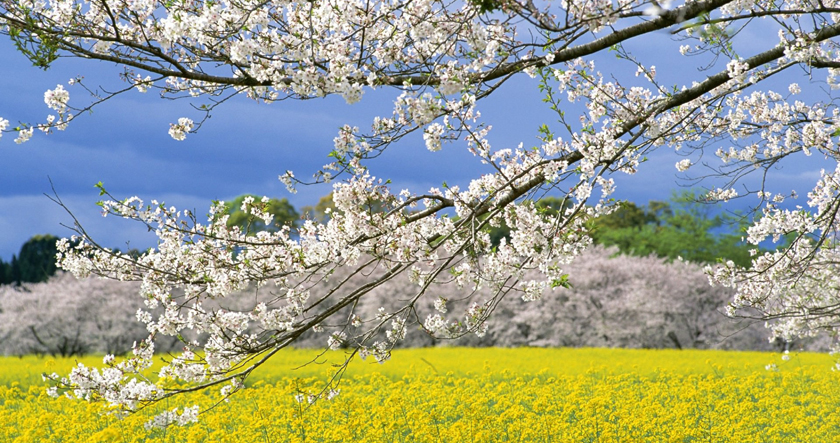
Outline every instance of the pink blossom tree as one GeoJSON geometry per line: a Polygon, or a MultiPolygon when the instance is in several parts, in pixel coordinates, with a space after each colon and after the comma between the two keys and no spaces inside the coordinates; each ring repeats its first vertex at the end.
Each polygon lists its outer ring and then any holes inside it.
{"type": "MultiPolygon", "coordinates": [[[[744,179],[755,172],[771,177],[779,160],[815,153],[834,163],[839,155],[835,142],[840,130],[833,93],[808,81],[817,77],[833,88],[840,68],[838,7],[834,2],[702,0],[662,4],[645,0],[534,2],[530,0],[473,1],[411,0],[403,2],[335,0],[297,2],[110,0],[0,0],[2,29],[35,64],[47,67],[59,55],[119,63],[129,87],[120,91],[157,89],[164,97],[192,96],[207,114],[230,95],[241,94],[264,103],[337,94],[354,104],[371,88],[393,88],[393,105],[365,129],[345,125],[334,138],[333,162],[313,174],[316,182],[334,181],[335,207],[327,223],[304,222],[293,237],[287,229],[250,236],[226,224],[228,216],[222,205],[212,207],[208,218],[153,202],[107,197],[103,212],[147,224],[159,237],[157,248],[137,258],[100,247],[80,225],[76,243],[60,242],[59,265],[79,277],[94,275],[141,283],[140,293],[150,311],[138,315],[151,333],[124,362],[107,357],[105,370],[79,367],[60,381],[82,399],[101,400],[126,411],[179,394],[139,375],[150,366],[157,336],[182,337],[184,350],[159,372],[160,377],[178,379],[196,389],[216,387],[226,396],[239,389],[245,376],[281,349],[325,325],[339,328],[324,341],[331,348],[348,348],[347,355],[384,361],[414,322],[437,339],[487,333],[486,320],[506,297],[532,301],[566,284],[572,261],[590,245],[585,222],[612,210],[613,174],[634,174],[645,157],[666,145],[687,155],[675,168],[705,176],[704,162],[728,181],[708,193],[709,200],[729,200],[740,195],[757,196],[760,210],[748,235],[751,243],[794,233],[790,247],[758,256],[748,269],[729,264],[709,271],[714,281],[737,290],[730,312],[752,307],[784,338],[836,328],[838,302],[835,240],[840,168],[826,170],[808,195],[809,209],[781,207],[786,196],[744,179]],[[444,144],[463,145],[487,170],[467,185],[419,190],[394,190],[367,166],[411,133],[422,134],[427,149],[438,152],[444,144]],[[537,147],[493,147],[487,139],[491,128],[478,111],[483,99],[523,74],[537,78],[559,123],[541,128],[537,147]],[[373,316],[356,310],[367,294],[403,274],[415,287],[373,316]],[[439,283],[454,284],[466,297],[485,289],[459,312],[445,311],[434,291],[439,283]],[[632,48],[670,36],[686,44],[661,49],[659,66],[637,59],[632,48]],[[225,298],[251,286],[267,298],[243,309],[226,308],[225,298]],[[533,202],[550,192],[565,200],[559,213],[551,217],[533,202]],[[510,239],[493,248],[486,230],[503,222],[511,229],[510,239]],[[678,85],[660,81],[675,64],[699,67],[695,75],[681,68],[678,85]],[[606,53],[625,67],[604,74],[599,69],[606,53]],[[325,294],[313,299],[312,286],[329,285],[325,294]],[[426,315],[419,306],[431,302],[442,306],[426,315]],[[715,155],[724,163],[707,163],[715,155]]],[[[70,105],[70,91],[61,85],[44,93],[51,113],[44,122],[11,126],[0,118],[0,131],[15,131],[18,144],[29,140],[36,131],[60,130],[110,95],[99,95],[80,105],[70,105]]],[[[241,210],[270,225],[267,200],[244,199],[241,210]]],[[[184,117],[171,124],[169,135],[180,141],[203,124],[184,117]]],[[[196,410],[188,407],[181,415],[170,413],[154,424],[194,421],[196,410]]],[[[279,177],[293,190],[302,183],[290,170],[279,177]]],[[[86,86],[74,78],[71,89],[86,86]]]]}
{"type": "MultiPolygon", "coordinates": [[[[618,255],[617,249],[592,246],[567,267],[571,275],[570,288],[548,292],[539,299],[527,304],[516,298],[504,298],[487,321],[488,332],[480,337],[472,335],[453,340],[437,340],[416,323],[430,315],[466,310],[473,301],[490,297],[485,287],[471,294],[450,284],[433,285],[434,297],[425,297],[416,303],[417,316],[404,339],[394,344],[399,347],[418,347],[442,345],[511,347],[516,346],[600,346],[630,348],[706,348],[756,350],[778,349],[768,339],[768,332],[762,323],[729,318],[723,313],[734,291],[709,285],[702,266],[680,261],[670,263],[661,258],[618,255]]],[[[60,274],[44,283],[0,287],[0,355],[41,354],[72,356],[88,352],[123,354],[131,350],[132,344],[146,338],[147,332],[142,323],[135,321],[136,312],[144,308],[137,283],[93,278],[78,280],[67,274],[60,274]]],[[[367,318],[375,317],[380,309],[397,310],[405,298],[413,296],[414,286],[403,273],[372,290],[351,310],[346,308],[344,315],[353,314],[367,318]]],[[[271,294],[255,294],[251,287],[210,303],[214,309],[249,310],[259,303],[270,303],[271,294]]],[[[322,347],[332,334],[341,332],[341,325],[326,325],[318,332],[306,332],[294,344],[298,347],[322,347]]],[[[176,338],[155,344],[157,352],[177,352],[181,346],[176,338]]],[[[321,283],[310,288],[312,298],[321,298],[330,291],[332,285],[321,283]]],[[[810,350],[827,349],[825,342],[799,341],[793,346],[810,350]]],[[[348,268],[341,268],[332,276],[347,279],[348,268]]],[[[358,284],[365,283],[366,275],[350,276],[358,284]]],[[[377,334],[377,340],[388,340],[386,329],[377,334]]]]}
{"type": "Polygon", "coordinates": [[[0,354],[13,355],[31,354],[73,356],[94,352],[113,354],[125,354],[131,350],[134,342],[142,341],[148,334],[143,325],[135,320],[136,311],[144,305],[138,296],[139,284],[132,282],[122,282],[92,278],[77,280],[71,275],[62,273],[43,283],[24,284],[20,286],[4,285],[0,287],[0,354]]]}

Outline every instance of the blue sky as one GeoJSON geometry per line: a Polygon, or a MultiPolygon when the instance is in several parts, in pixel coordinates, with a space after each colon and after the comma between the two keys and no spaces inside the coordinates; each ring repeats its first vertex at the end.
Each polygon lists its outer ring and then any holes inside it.
{"type": "MultiPolygon", "coordinates": [[[[145,94],[132,91],[96,107],[91,114],[77,119],[63,132],[47,135],[37,132],[29,142],[18,146],[9,132],[0,139],[0,259],[7,260],[34,234],[70,235],[70,231],[60,225],[72,223],[68,214],[42,194],[51,194],[50,179],[59,195],[93,236],[109,247],[152,247],[154,238],[133,223],[101,217],[95,204],[99,197],[94,185],[100,181],[116,196],[154,199],[204,215],[212,199],[226,200],[247,192],[289,199],[296,207],[312,204],[331,190],[327,187],[304,187],[292,196],[276,178],[288,168],[304,178],[326,163],[338,127],[346,123],[368,128],[374,116],[390,114],[395,90],[367,91],[361,103],[349,106],[339,97],[301,101],[286,101],[267,105],[240,98],[221,106],[200,132],[179,143],[167,135],[169,124],[181,117],[201,118],[185,101],[162,101],[153,90],[145,94]]],[[[118,69],[109,63],[85,60],[60,59],[46,72],[31,66],[6,38],[0,40],[0,117],[16,122],[41,122],[50,111],[43,102],[43,92],[82,74],[87,85],[116,89],[126,86],[117,78],[118,69]]],[[[486,170],[460,145],[445,145],[442,152],[428,153],[419,134],[389,149],[387,153],[370,164],[373,175],[392,180],[396,189],[408,188],[420,192],[444,182],[463,185],[486,170]]],[[[551,120],[533,79],[525,77],[507,85],[478,107],[493,127],[490,139],[496,149],[536,143],[537,126],[551,120]]],[[[679,158],[666,147],[652,156],[635,177],[617,177],[619,185],[615,197],[643,204],[652,199],[665,200],[680,186],[674,164],[679,158]]],[[[779,183],[808,184],[819,172],[808,166],[785,172],[779,183]]],[[[71,106],[86,103],[83,90],[69,86],[71,106]]],[[[656,66],[660,76],[680,76],[678,63],[673,67],[656,66]]],[[[652,55],[661,50],[654,41],[642,51],[652,55]]],[[[675,45],[664,34],[661,45],[675,45]]]]}

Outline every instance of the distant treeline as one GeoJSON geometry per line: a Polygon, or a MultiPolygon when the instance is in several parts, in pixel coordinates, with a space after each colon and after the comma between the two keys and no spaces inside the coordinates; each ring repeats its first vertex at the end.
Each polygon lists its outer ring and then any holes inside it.
{"type": "MultiPolygon", "coordinates": [[[[723,257],[743,266],[749,266],[751,246],[743,242],[738,227],[744,223],[735,215],[717,212],[714,207],[700,202],[697,193],[687,191],[673,196],[669,202],[653,201],[642,207],[630,202],[621,203],[613,213],[594,220],[589,224],[589,231],[596,245],[616,246],[621,254],[640,256],[652,255],[672,260],[679,258],[696,263],[714,263],[723,257]]],[[[52,235],[37,235],[28,240],[9,264],[0,260],[0,284],[15,284],[44,282],[56,272],[55,257],[57,252],[55,244],[58,238],[52,235]]],[[[227,225],[240,227],[243,232],[254,233],[261,230],[276,230],[287,224],[293,228],[306,218],[324,222],[330,219],[328,209],[335,210],[331,194],[321,198],[316,206],[303,207],[299,213],[286,199],[270,199],[266,209],[275,216],[271,226],[241,211],[241,203],[247,196],[260,197],[245,194],[227,203],[230,215],[227,225]]],[[[554,197],[545,197],[535,204],[549,215],[555,214],[571,203],[554,197]]],[[[510,234],[509,229],[503,224],[499,227],[487,227],[492,240],[496,244],[510,234]]],[[[136,249],[129,254],[141,254],[136,249]]]]}
{"type": "MultiPolygon", "coordinates": [[[[592,220],[587,223],[589,234],[596,245],[617,247],[620,254],[642,257],[654,256],[668,260],[680,259],[697,264],[714,264],[722,259],[730,260],[741,266],[749,266],[751,261],[750,249],[757,248],[742,240],[747,219],[739,214],[723,212],[717,205],[704,203],[699,192],[685,191],[681,193],[674,193],[669,202],[651,200],[647,205],[638,206],[632,202],[620,202],[612,213],[592,220]]],[[[553,215],[570,206],[572,202],[552,197],[544,197],[534,204],[546,214],[553,215]]],[[[497,243],[511,234],[503,222],[499,227],[487,228],[493,242],[497,243]]]]}

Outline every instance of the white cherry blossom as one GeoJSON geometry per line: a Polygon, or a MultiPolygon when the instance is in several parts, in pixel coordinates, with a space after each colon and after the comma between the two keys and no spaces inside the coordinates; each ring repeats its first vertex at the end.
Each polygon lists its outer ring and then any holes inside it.
{"type": "MultiPolygon", "coordinates": [[[[17,40],[37,66],[48,67],[58,56],[102,60],[123,66],[123,88],[102,94],[75,76],[67,88],[87,93],[87,105],[59,84],[42,97],[50,112],[44,122],[11,124],[0,118],[0,132],[15,132],[17,144],[30,140],[36,128],[48,135],[116,95],[155,88],[163,98],[187,98],[205,118],[234,94],[282,107],[284,100],[338,95],[351,104],[365,99],[368,89],[391,91],[393,103],[366,126],[343,125],[335,135],[330,162],[318,171],[284,171],[279,178],[291,192],[310,181],[332,183],[335,208],[325,221],[304,220],[294,227],[250,235],[227,225],[226,209],[212,205],[206,219],[158,202],[112,196],[104,190],[103,213],[142,223],[158,237],[157,247],[137,257],[102,248],[81,226],[75,239],[60,242],[59,265],[79,277],[96,276],[138,282],[145,306],[136,316],[149,333],[128,358],[107,361],[103,370],[78,365],[68,377],[50,377],[72,396],[130,411],[179,394],[161,388],[157,378],[172,378],[196,388],[218,388],[227,397],[250,371],[305,334],[323,333],[323,346],[386,362],[394,345],[413,332],[444,338],[486,334],[486,321],[504,296],[534,302],[563,283],[566,269],[590,244],[588,221],[613,210],[614,175],[644,172],[646,158],[661,149],[680,150],[687,157],[675,165],[687,179],[702,163],[722,180],[708,183],[707,199],[724,201],[759,194],[759,212],[746,232],[748,242],[789,239],[785,248],[756,254],[750,269],[727,264],[707,270],[713,282],[736,289],[730,314],[758,313],[781,338],[836,330],[838,244],[840,111],[830,89],[840,86],[840,26],[835,2],[699,0],[673,4],[633,0],[565,0],[558,2],[413,0],[408,2],[345,0],[264,2],[124,0],[103,2],[0,0],[0,32],[17,40]],[[371,166],[393,146],[414,144],[445,156],[444,144],[470,152],[483,172],[470,180],[424,189],[397,190],[371,166]],[[491,144],[493,125],[481,115],[484,99],[527,75],[543,94],[552,122],[508,145],[491,144]],[[779,161],[803,155],[829,162],[801,207],[787,206],[790,194],[755,185],[746,178],[764,173],[771,178],[779,161]],[[369,315],[356,311],[359,299],[402,273],[414,284],[400,306],[369,315]],[[448,309],[444,300],[425,318],[416,312],[418,301],[436,297],[435,284],[455,284],[470,298],[466,309],[448,309]],[[179,339],[185,349],[149,379],[142,372],[152,366],[155,338],[179,339]],[[656,40],[655,64],[629,50],[648,41],[656,40]],[[563,206],[549,212],[535,203],[544,195],[559,196],[563,206]],[[778,39],[745,38],[755,28],[777,32],[778,39]],[[504,224],[511,233],[494,244],[488,230],[504,224]],[[309,287],[327,285],[326,295],[313,300],[309,287]],[[603,73],[604,53],[621,66],[603,73]],[[668,57],[690,66],[675,73],[668,57]],[[242,291],[271,295],[240,300],[242,291]],[[366,279],[338,278],[341,269],[366,279]],[[490,297],[473,296],[480,289],[490,290],[490,297]],[[782,78],[783,93],[772,90],[782,78]],[[668,35],[680,40],[669,47],[668,35]]],[[[150,427],[194,422],[199,411],[184,407],[163,413],[150,427]]],[[[207,120],[182,117],[168,127],[171,138],[182,140],[207,120]]],[[[244,213],[270,223],[264,201],[245,200],[244,213]]],[[[301,394],[300,401],[316,401],[321,395],[301,394]]]]}

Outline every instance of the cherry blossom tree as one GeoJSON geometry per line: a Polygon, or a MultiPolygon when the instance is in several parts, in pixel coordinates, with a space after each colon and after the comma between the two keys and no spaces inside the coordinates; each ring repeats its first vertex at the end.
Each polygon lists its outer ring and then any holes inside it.
{"type": "Polygon", "coordinates": [[[45,282],[16,286],[8,285],[0,286],[0,354],[12,355],[37,354],[69,357],[94,352],[113,354],[124,354],[130,352],[134,341],[142,341],[148,334],[144,326],[135,319],[136,311],[144,306],[138,295],[139,284],[135,282],[123,282],[91,278],[79,280],[68,274],[59,274],[45,282]]]}
{"type": "MultiPolygon", "coordinates": [[[[437,340],[422,331],[422,325],[412,325],[405,338],[395,343],[395,347],[420,347],[440,345],[512,347],[517,346],[615,347],[630,348],[704,348],[754,350],[778,350],[777,344],[769,343],[764,323],[724,317],[723,311],[733,294],[731,289],[709,285],[701,265],[649,256],[645,257],[619,255],[617,248],[596,246],[586,250],[566,268],[572,279],[570,288],[545,293],[540,299],[526,304],[515,298],[504,298],[488,320],[488,333],[481,337],[470,335],[452,340],[437,340]]],[[[132,343],[143,340],[148,334],[143,323],[134,321],[137,311],[145,308],[142,299],[138,297],[139,283],[89,277],[79,280],[66,273],[60,273],[46,282],[16,286],[0,286],[0,355],[41,354],[69,356],[90,352],[121,355],[131,351],[132,343]]],[[[412,296],[416,286],[402,274],[371,290],[354,308],[352,313],[365,318],[376,317],[380,308],[398,310],[404,298],[412,296]]],[[[420,317],[469,309],[472,298],[489,298],[488,288],[482,288],[473,297],[453,285],[436,285],[434,297],[424,297],[414,305],[420,317]]],[[[255,295],[250,287],[211,303],[216,308],[231,310],[248,309],[255,295]]],[[[326,325],[320,332],[310,331],[296,340],[295,347],[322,348],[326,338],[342,330],[339,325],[326,325]]],[[[160,336],[154,347],[159,354],[176,351],[181,347],[178,338],[160,336]]],[[[826,341],[798,340],[787,345],[797,349],[827,350],[826,341]]],[[[363,275],[350,276],[351,268],[339,268],[333,278],[350,278],[360,285],[368,278],[363,275]]],[[[321,298],[333,288],[329,283],[321,283],[310,288],[310,297],[321,298]]],[[[256,294],[260,302],[270,302],[270,293],[256,294]]],[[[387,331],[380,331],[377,340],[387,340],[387,331]]]]}
{"type": "MultiPolygon", "coordinates": [[[[617,248],[593,245],[566,267],[570,280],[570,288],[547,292],[539,299],[526,304],[517,298],[506,297],[497,305],[487,323],[487,333],[480,337],[473,334],[453,340],[436,340],[424,333],[408,333],[405,339],[396,344],[401,347],[417,347],[439,345],[512,347],[517,346],[655,348],[764,350],[778,350],[786,344],[770,342],[763,322],[727,317],[723,312],[735,293],[732,289],[710,285],[701,265],[678,260],[671,261],[654,256],[643,257],[620,255],[617,248]]],[[[376,288],[360,300],[354,311],[362,317],[374,317],[381,306],[390,311],[400,307],[403,299],[412,296],[413,286],[405,276],[399,276],[376,288]]],[[[449,312],[460,312],[468,308],[474,297],[453,285],[437,285],[433,296],[418,300],[416,308],[421,318],[449,312]]],[[[307,346],[320,346],[325,336],[340,330],[326,326],[323,332],[305,335],[296,343],[307,346]]],[[[801,339],[787,345],[792,349],[828,350],[827,342],[801,339]]],[[[317,297],[330,289],[329,284],[312,287],[312,294],[317,297]]],[[[477,295],[480,299],[489,297],[488,288],[482,288],[477,295]]],[[[387,336],[384,330],[377,339],[385,340],[387,336]]],[[[365,277],[355,276],[361,282],[365,277]]]]}
{"type": "MultiPolygon", "coordinates": [[[[51,114],[42,123],[0,124],[22,144],[38,131],[62,130],[83,112],[117,94],[155,89],[165,98],[190,97],[206,115],[237,93],[265,103],[338,94],[349,103],[361,101],[366,90],[388,87],[394,91],[393,106],[364,129],[345,125],[335,137],[332,159],[311,181],[332,182],[335,207],[326,223],[303,222],[294,236],[286,229],[249,236],[228,224],[223,205],[212,206],[208,217],[132,197],[120,200],[104,190],[103,212],[147,224],[159,237],[157,248],[136,257],[103,248],[79,225],[77,243],[60,242],[59,265],[79,277],[94,275],[141,282],[140,294],[151,311],[137,315],[151,333],[124,362],[109,357],[103,370],[81,366],[59,382],[80,398],[103,401],[127,411],[179,394],[142,373],[151,366],[156,336],[183,337],[184,350],[157,374],[189,384],[189,390],[215,387],[230,396],[254,368],[310,331],[339,326],[325,341],[330,348],[347,348],[347,360],[357,356],[385,361],[413,323],[439,339],[486,333],[486,320],[505,296],[530,301],[567,285],[569,264],[590,244],[585,222],[612,210],[613,174],[634,174],[644,159],[658,149],[674,149],[687,156],[675,166],[689,177],[720,176],[706,198],[726,201],[739,196],[758,196],[756,219],[747,236],[752,243],[793,233],[795,238],[786,249],[757,256],[749,269],[730,264],[709,271],[714,281],[736,288],[732,312],[755,307],[762,317],[775,320],[773,331],[786,337],[835,327],[838,302],[835,242],[840,168],[829,168],[808,194],[808,208],[787,209],[782,203],[790,195],[765,188],[780,161],[793,156],[818,154],[833,163],[840,155],[834,142],[840,132],[833,92],[840,66],[838,8],[834,2],[701,0],[663,4],[645,0],[535,2],[530,0],[326,0],[310,1],[0,0],[2,30],[36,65],[47,67],[60,55],[107,61],[123,66],[124,89],[105,93],[74,79],[44,93],[51,114]],[[422,134],[426,149],[439,152],[446,143],[466,148],[487,171],[464,186],[398,191],[368,168],[371,160],[416,133],[422,134]],[[540,127],[538,146],[493,147],[487,138],[492,126],[480,116],[481,101],[520,75],[535,77],[558,123],[540,127]],[[355,311],[361,299],[401,274],[417,286],[399,304],[370,316],[355,311]],[[461,313],[444,309],[423,317],[416,307],[442,284],[454,285],[472,299],[461,313]],[[217,302],[252,285],[266,297],[236,310],[217,302]],[[640,44],[680,41],[660,47],[656,65],[636,57],[640,44]],[[533,203],[549,193],[563,199],[563,211],[551,216],[533,203]],[[493,247],[486,231],[504,222],[511,236],[493,247]],[[312,299],[311,286],[331,285],[325,295],[312,299]],[[70,104],[70,89],[81,90],[84,104],[70,104]],[[600,72],[607,56],[624,67],[600,72]],[[667,74],[680,64],[679,76],[667,74]],[[186,339],[185,330],[202,339],[186,339]]],[[[206,122],[185,117],[171,124],[169,135],[180,141],[206,122]]],[[[270,225],[267,199],[244,199],[241,210],[270,225]]],[[[154,424],[194,421],[196,409],[187,407],[182,414],[169,412],[154,424]]],[[[292,190],[306,182],[288,170],[279,177],[292,190]]]]}

